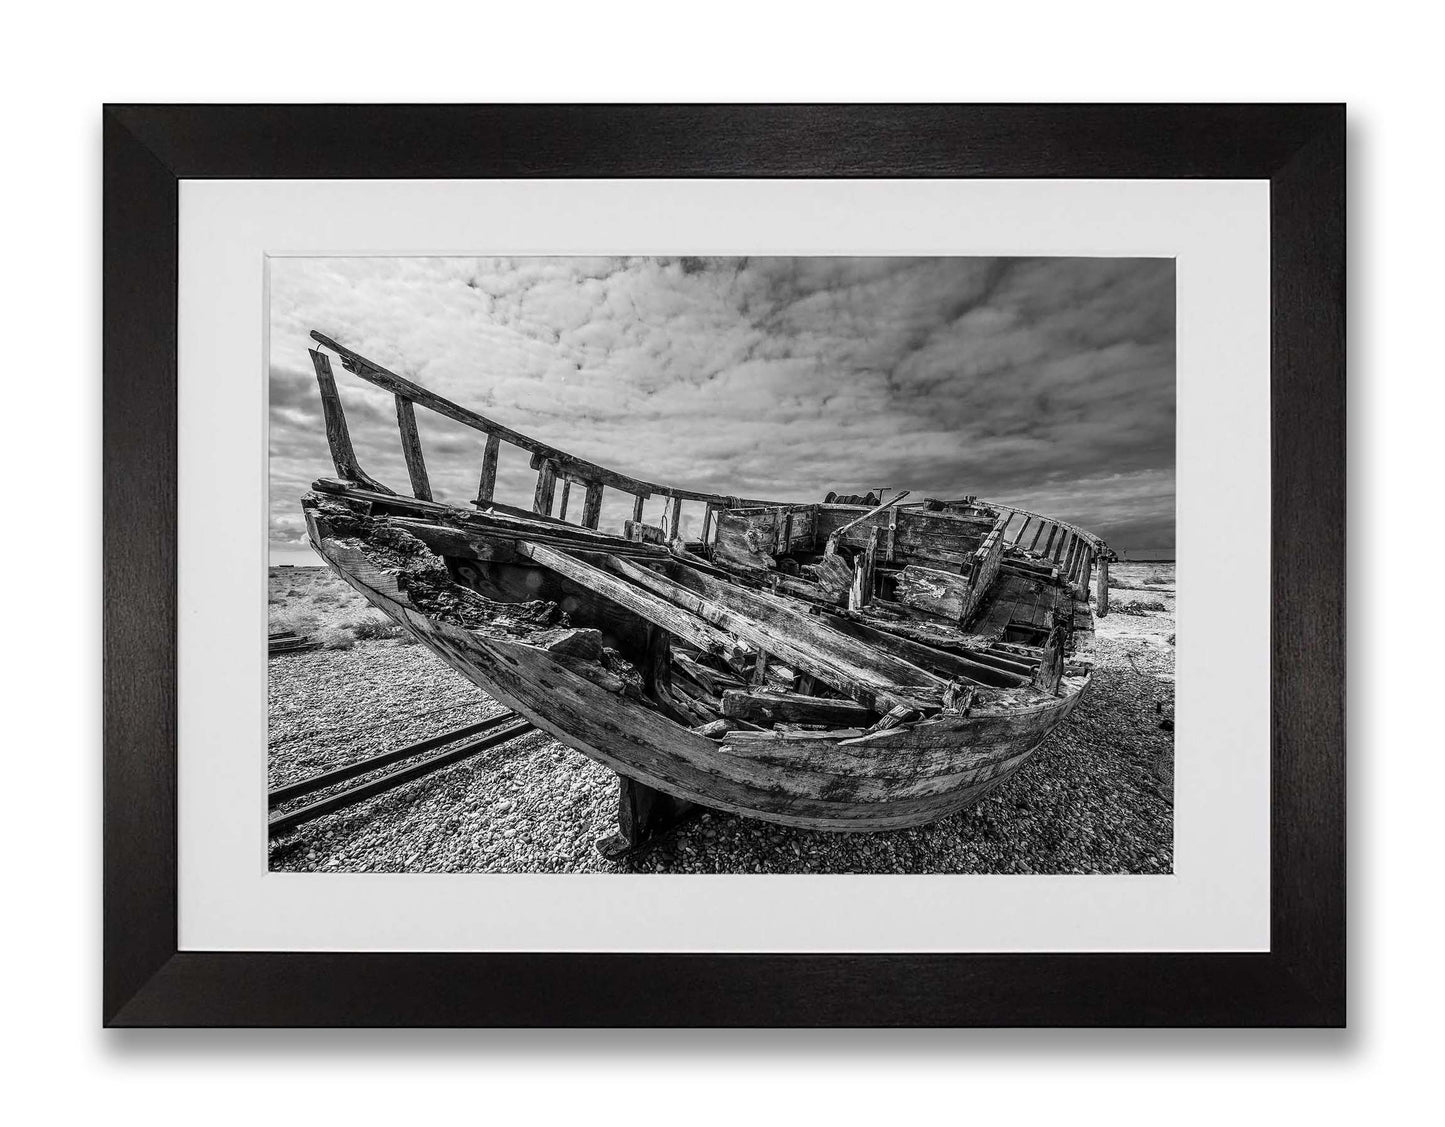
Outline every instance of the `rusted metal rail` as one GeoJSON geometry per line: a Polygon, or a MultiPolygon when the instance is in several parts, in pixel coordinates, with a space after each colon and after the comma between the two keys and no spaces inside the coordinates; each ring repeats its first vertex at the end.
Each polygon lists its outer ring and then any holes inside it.
{"type": "Polygon", "coordinates": [[[481,752],[510,741],[533,730],[533,724],[509,711],[472,725],[368,757],[357,762],[273,789],[268,792],[268,807],[273,810],[293,800],[318,792],[479,733],[479,738],[422,759],[329,795],[296,809],[271,815],[268,825],[268,836],[276,837],[317,818],[360,802],[481,752]]]}

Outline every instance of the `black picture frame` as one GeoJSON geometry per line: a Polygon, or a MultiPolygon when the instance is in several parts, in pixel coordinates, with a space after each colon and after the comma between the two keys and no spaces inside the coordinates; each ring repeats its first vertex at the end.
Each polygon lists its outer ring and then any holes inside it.
{"type": "Polygon", "coordinates": [[[1341,1026],[1345,1019],[1344,681],[1345,117],[1343,105],[1124,105],[822,106],[114,105],[104,108],[104,1022],[111,1026],[1341,1026]],[[505,954],[230,952],[177,950],[177,186],[183,178],[308,178],[743,177],[1264,178],[1270,183],[1272,372],[1271,950],[1255,954],[505,954]]]}

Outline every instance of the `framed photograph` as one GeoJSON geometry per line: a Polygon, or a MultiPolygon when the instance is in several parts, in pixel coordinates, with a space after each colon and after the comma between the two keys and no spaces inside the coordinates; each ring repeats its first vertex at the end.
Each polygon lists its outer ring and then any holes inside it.
{"type": "Polygon", "coordinates": [[[1342,106],[395,106],[108,106],[105,111],[105,1022],[109,1025],[581,1026],[1340,1025],[1344,1023],[1344,114],[1342,106]]]}

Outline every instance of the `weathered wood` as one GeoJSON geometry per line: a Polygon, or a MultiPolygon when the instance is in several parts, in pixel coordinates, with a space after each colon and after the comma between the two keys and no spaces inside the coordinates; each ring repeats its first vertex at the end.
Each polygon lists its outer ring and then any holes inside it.
{"type": "Polygon", "coordinates": [[[705,509],[703,529],[700,541],[703,545],[707,545],[710,541],[711,533],[714,517],[715,507],[709,504],[705,509]]]}
{"type": "Polygon", "coordinates": [[[1017,533],[1010,542],[1012,546],[1016,546],[1020,544],[1025,533],[1026,533],[1033,518],[1030,516],[1026,516],[1017,533]]]}
{"type": "Polygon", "coordinates": [[[378,482],[361,470],[352,446],[345,417],[328,357],[323,353],[314,349],[309,351],[317,379],[322,405],[327,441],[338,477],[384,494],[393,494],[392,490],[378,482]]]}
{"type": "Polygon", "coordinates": [[[835,543],[839,542],[844,535],[855,527],[876,516],[881,512],[896,505],[909,495],[909,490],[904,490],[892,498],[878,505],[838,528],[830,535],[829,540],[835,543]]]}
{"type": "Polygon", "coordinates": [[[604,486],[600,483],[587,483],[581,523],[584,528],[595,529],[599,526],[604,486]]]}
{"type": "Polygon", "coordinates": [[[500,444],[500,438],[496,435],[488,435],[485,444],[477,496],[477,502],[484,503],[491,501],[494,495],[500,444]]]}
{"type": "Polygon", "coordinates": [[[433,500],[426,469],[412,402],[398,394],[395,398],[396,414],[403,452],[414,496],[423,500],[433,500]]]}
{"type": "Polygon", "coordinates": [[[961,619],[971,587],[967,577],[917,565],[908,565],[899,572],[896,579],[894,594],[898,601],[916,609],[956,622],[961,619]]]}
{"type": "Polygon", "coordinates": [[[538,471],[538,476],[534,492],[533,509],[537,513],[549,516],[552,512],[556,475],[556,469],[554,463],[549,460],[544,460],[538,471]]]}
{"type": "Polygon", "coordinates": [[[559,519],[565,520],[567,514],[570,496],[571,483],[571,479],[564,479],[562,492],[558,507],[557,515],[559,519]]]}
{"type": "Polygon", "coordinates": [[[641,495],[635,495],[633,503],[633,513],[632,520],[638,523],[642,523],[645,497],[641,495]]]}
{"type": "Polygon", "coordinates": [[[684,586],[657,571],[614,556],[608,564],[617,573],[733,635],[867,705],[881,704],[880,710],[901,703],[920,709],[938,708],[946,681],[923,669],[892,656],[864,651],[850,638],[784,598],[738,587],[680,564],[668,565],[670,569],[687,575],[690,586],[684,586]]]}
{"type": "Polygon", "coordinates": [[[769,656],[766,650],[759,649],[751,675],[751,684],[757,688],[764,688],[767,683],[767,672],[769,656]]]}
{"type": "Polygon", "coordinates": [[[1067,643],[1069,630],[1066,621],[1058,620],[1051,628],[1042,648],[1039,664],[1033,672],[1033,683],[1036,688],[1051,694],[1058,692],[1063,673],[1064,659],[1064,650],[1067,643]]]}
{"type": "Polygon", "coordinates": [[[721,694],[722,715],[769,726],[784,722],[845,727],[868,723],[875,714],[867,707],[850,699],[826,698],[790,693],[741,689],[728,689],[721,694]]]}
{"type": "Polygon", "coordinates": [[[1048,535],[1043,548],[1040,554],[1047,559],[1051,559],[1051,549],[1060,530],[1058,525],[1050,524],[1048,527],[1048,535]]]}
{"type": "Polygon", "coordinates": [[[1046,527],[1046,523],[1041,519],[1032,539],[1028,551],[1033,552],[1040,538],[1046,527]]]}
{"type": "Polygon", "coordinates": [[[678,538],[680,520],[681,498],[677,496],[673,496],[668,503],[665,530],[665,538],[669,543],[678,538]]]}
{"type": "Polygon", "coordinates": [[[717,655],[734,667],[743,666],[751,652],[750,647],[677,605],[622,580],[607,571],[565,553],[534,542],[518,540],[518,552],[536,563],[581,584],[598,595],[612,601],[703,651],[717,655]]]}
{"type": "Polygon", "coordinates": [[[685,675],[689,677],[709,693],[720,698],[730,689],[742,688],[745,682],[738,677],[712,669],[679,651],[674,651],[672,657],[674,665],[685,675]]]}
{"type": "Polygon", "coordinates": [[[1096,592],[1096,616],[1105,617],[1109,612],[1109,557],[1107,553],[1101,553],[1099,559],[1099,568],[1096,592]]]}
{"type": "MultiPolygon", "coordinates": [[[[703,808],[694,803],[665,793],[624,775],[619,775],[618,828],[616,833],[595,843],[599,853],[606,859],[615,863],[644,851],[664,839],[682,823],[701,813],[703,808]]],[[[714,733],[696,732],[706,736],[714,733]]]]}
{"type": "Polygon", "coordinates": [[[664,536],[662,528],[633,520],[624,521],[624,532],[626,539],[644,543],[660,544],[664,543],[664,536]]]}
{"type": "MultiPolygon", "coordinates": [[[[576,457],[461,406],[375,363],[317,331],[311,331],[311,339],[337,353],[346,369],[373,384],[471,428],[497,437],[534,455],[533,469],[540,469],[540,460],[550,460],[556,469],[577,480],[595,480],[622,491],[647,496],[662,492],[681,499],[726,503],[730,500],[722,495],[663,486],[624,474],[576,457]]],[[[738,498],[731,500],[733,504],[769,506],[778,503],[770,500],[738,498]]]]}
{"type": "Polygon", "coordinates": [[[849,594],[848,605],[850,610],[860,610],[868,604],[873,594],[874,574],[879,532],[879,528],[875,526],[871,529],[867,547],[855,558],[854,573],[849,594]]]}

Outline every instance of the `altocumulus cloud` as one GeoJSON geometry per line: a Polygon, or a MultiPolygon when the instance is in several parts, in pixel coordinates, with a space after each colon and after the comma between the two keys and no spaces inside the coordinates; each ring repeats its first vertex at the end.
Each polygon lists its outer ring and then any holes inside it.
{"type": "MultiPolygon", "coordinates": [[[[727,493],[813,502],[830,489],[908,488],[923,496],[975,494],[1072,519],[1126,550],[1174,546],[1175,329],[1173,261],[1157,259],[819,258],[447,258],[283,258],[271,260],[270,390],[271,542],[278,556],[305,544],[298,500],[313,479],[332,473],[307,348],[313,328],[464,405],[571,452],[647,479],[727,493]]],[[[371,474],[394,484],[406,482],[390,397],[337,368],[357,452],[371,474]]],[[[474,491],[482,437],[421,410],[419,423],[437,496],[460,503],[474,491]]],[[[512,450],[499,469],[498,496],[526,504],[533,484],[525,454],[512,450]]],[[[610,493],[603,526],[620,522],[628,503],[610,493]]]]}

